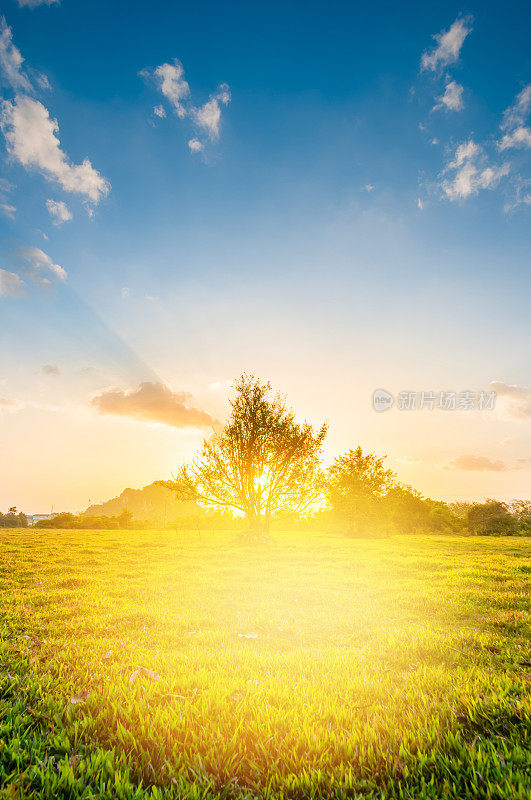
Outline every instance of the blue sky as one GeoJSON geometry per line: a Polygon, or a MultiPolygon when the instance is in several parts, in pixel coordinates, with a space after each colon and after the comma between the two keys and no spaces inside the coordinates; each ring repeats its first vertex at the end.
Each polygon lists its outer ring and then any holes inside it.
{"type": "Polygon", "coordinates": [[[328,455],[356,444],[387,454],[402,478],[434,496],[529,496],[531,402],[529,337],[530,91],[529,48],[531,14],[528,4],[379,3],[153,3],[5,0],[1,5],[2,127],[0,166],[0,348],[0,436],[17,457],[1,481],[0,505],[47,506],[51,492],[60,506],[71,509],[166,475],[194,450],[205,432],[181,408],[196,408],[218,419],[226,412],[227,382],[246,368],[270,379],[308,418],[332,420],[328,455]],[[493,382],[499,383],[496,412],[372,412],[371,390],[485,390],[493,382]],[[117,386],[124,402],[111,408],[96,400],[117,386]],[[158,388],[141,413],[140,383],[158,388]],[[160,410],[167,403],[176,411],[174,423],[160,410]],[[48,474],[44,453],[54,460],[55,478],[48,474]],[[72,465],[73,453],[83,451],[85,465],[72,465]]]}

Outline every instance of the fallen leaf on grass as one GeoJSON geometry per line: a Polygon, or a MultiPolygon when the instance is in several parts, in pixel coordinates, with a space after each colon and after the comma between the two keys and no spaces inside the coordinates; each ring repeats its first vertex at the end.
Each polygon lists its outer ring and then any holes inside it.
{"type": "Polygon", "coordinates": [[[132,689],[138,678],[142,676],[147,678],[151,681],[155,682],[160,681],[161,677],[155,670],[147,669],[142,667],[134,671],[131,675],[129,679],[129,685],[131,689],[132,689]]]}
{"type": "Polygon", "coordinates": [[[77,694],[72,697],[70,701],[71,704],[77,704],[82,703],[86,701],[90,694],[90,689],[84,689],[77,694]]]}
{"type": "Polygon", "coordinates": [[[250,639],[254,639],[258,638],[258,633],[250,632],[248,633],[238,633],[238,637],[243,638],[250,639]]]}

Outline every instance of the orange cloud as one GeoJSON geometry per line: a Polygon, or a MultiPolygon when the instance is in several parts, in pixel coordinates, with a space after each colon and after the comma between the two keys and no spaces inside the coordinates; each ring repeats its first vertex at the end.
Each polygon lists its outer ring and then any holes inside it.
{"type": "Polygon", "coordinates": [[[216,427],[220,424],[206,412],[186,405],[192,398],[187,392],[174,392],[167,386],[160,382],[142,382],[137,390],[125,391],[116,387],[109,387],[93,398],[91,404],[102,414],[111,414],[145,422],[156,422],[179,428],[193,427],[198,428],[216,427]]]}
{"type": "Polygon", "coordinates": [[[9,412],[16,411],[22,408],[22,404],[18,401],[3,397],[0,397],[0,411],[4,411],[9,412]]]}
{"type": "Polygon", "coordinates": [[[492,471],[499,472],[512,469],[503,462],[499,460],[493,461],[483,456],[465,455],[461,455],[449,463],[446,469],[453,470],[478,471],[492,471]]]}

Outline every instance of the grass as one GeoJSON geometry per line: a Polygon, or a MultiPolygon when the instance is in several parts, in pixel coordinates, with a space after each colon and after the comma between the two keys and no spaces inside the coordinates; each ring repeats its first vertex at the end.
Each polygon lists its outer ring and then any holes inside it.
{"type": "Polygon", "coordinates": [[[509,538],[394,537],[380,540],[352,540],[316,533],[275,533],[276,544],[264,546],[237,545],[229,533],[8,530],[0,534],[0,798],[420,798],[495,798],[528,800],[531,791],[530,764],[529,540],[509,538]]]}

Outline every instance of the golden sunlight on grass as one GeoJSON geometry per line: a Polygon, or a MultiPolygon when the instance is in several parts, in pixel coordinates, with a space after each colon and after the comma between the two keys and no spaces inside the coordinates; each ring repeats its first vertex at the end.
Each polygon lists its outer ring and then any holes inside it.
{"type": "Polygon", "coordinates": [[[2,535],[2,734],[18,737],[17,753],[0,752],[4,780],[16,773],[21,796],[53,797],[98,784],[101,796],[122,797],[228,797],[353,797],[358,796],[469,797],[473,787],[491,786],[490,797],[526,797],[525,742],[529,732],[528,657],[524,649],[528,618],[528,542],[515,539],[408,537],[366,541],[313,533],[277,533],[272,546],[237,545],[230,533],[19,531],[2,535]],[[18,716],[5,710],[19,698],[18,716]],[[53,758],[55,770],[41,767],[53,758]]]}

